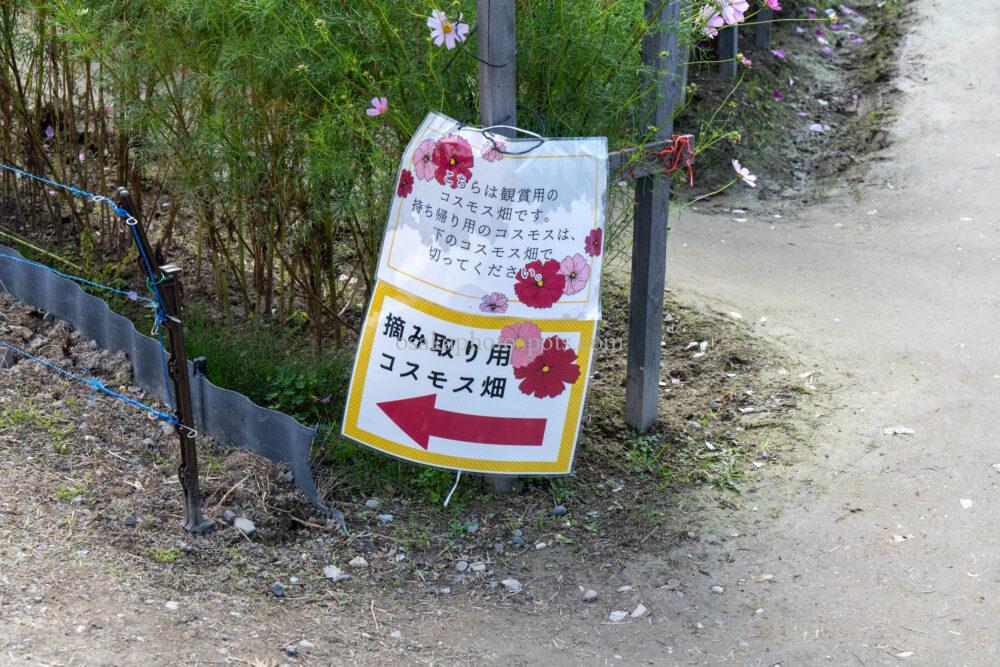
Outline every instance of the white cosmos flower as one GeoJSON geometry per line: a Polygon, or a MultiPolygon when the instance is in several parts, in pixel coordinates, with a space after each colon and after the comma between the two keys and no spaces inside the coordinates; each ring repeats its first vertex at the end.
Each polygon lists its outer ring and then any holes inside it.
{"type": "Polygon", "coordinates": [[[733,159],[732,162],[733,167],[740,179],[750,187],[756,187],[757,176],[751,174],[748,168],[742,166],[738,159],[733,159]]]}

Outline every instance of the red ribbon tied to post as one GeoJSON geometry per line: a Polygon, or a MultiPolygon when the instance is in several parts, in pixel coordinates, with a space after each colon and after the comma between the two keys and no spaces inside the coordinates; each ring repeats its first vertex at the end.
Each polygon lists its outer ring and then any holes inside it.
{"type": "Polygon", "coordinates": [[[693,165],[694,155],[690,140],[690,136],[684,135],[673,135],[671,145],[656,153],[665,167],[664,173],[669,175],[681,168],[687,169],[689,177],[689,184],[693,187],[693,165]]]}

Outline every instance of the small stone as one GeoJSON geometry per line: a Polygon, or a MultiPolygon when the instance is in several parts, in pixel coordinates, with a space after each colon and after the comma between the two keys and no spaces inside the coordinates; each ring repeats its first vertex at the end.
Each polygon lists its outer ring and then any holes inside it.
{"type": "Polygon", "coordinates": [[[623,585],[617,589],[618,594],[619,593],[627,593],[631,591],[633,586],[629,585],[623,585]]]}
{"type": "Polygon", "coordinates": [[[348,580],[352,576],[343,572],[340,568],[335,565],[329,565],[323,568],[324,577],[331,580],[333,583],[337,583],[348,580]]]}
{"type": "Polygon", "coordinates": [[[552,511],[552,515],[557,516],[563,516],[567,514],[567,508],[563,505],[557,505],[552,511]]]}
{"type": "Polygon", "coordinates": [[[765,612],[766,611],[762,608],[757,608],[754,613],[759,616],[764,614],[765,612]]]}
{"type": "Polygon", "coordinates": [[[225,510],[222,514],[221,519],[226,523],[232,525],[235,521],[237,517],[236,517],[235,513],[230,510],[225,510]]]}
{"type": "Polygon", "coordinates": [[[548,545],[544,542],[539,542],[535,544],[535,549],[538,550],[545,549],[548,545]]]}
{"type": "Polygon", "coordinates": [[[393,639],[397,640],[401,639],[401,631],[397,630],[395,630],[390,633],[390,637],[393,639]]]}
{"type": "Polygon", "coordinates": [[[479,525],[478,521],[472,521],[467,524],[466,529],[467,534],[473,534],[477,533],[479,529],[479,525]]]}
{"type": "Polygon", "coordinates": [[[469,567],[469,563],[464,560],[459,560],[455,565],[455,569],[460,573],[465,572],[469,567]]]}
{"type": "Polygon", "coordinates": [[[390,514],[380,514],[376,517],[379,522],[386,524],[391,523],[394,519],[394,515],[390,514]]]}
{"type": "Polygon", "coordinates": [[[596,590],[588,589],[583,596],[583,601],[587,603],[591,603],[597,601],[599,598],[599,594],[596,590]]]}
{"type": "Polygon", "coordinates": [[[648,613],[648,609],[644,605],[640,603],[633,611],[630,615],[631,618],[640,618],[644,616],[648,613]]]}
{"type": "Polygon", "coordinates": [[[299,578],[296,576],[291,576],[289,579],[289,584],[292,585],[297,585],[299,582],[299,578]]]}
{"type": "Polygon", "coordinates": [[[164,603],[167,610],[175,611],[179,609],[179,603],[176,601],[168,601],[164,603]]]}
{"type": "Polygon", "coordinates": [[[438,590],[439,594],[444,595],[450,595],[451,591],[450,587],[443,587],[438,590]]]}
{"type": "Polygon", "coordinates": [[[516,579],[512,578],[508,578],[501,581],[501,583],[508,592],[517,594],[523,590],[523,584],[516,579]]]}
{"type": "Polygon", "coordinates": [[[365,501],[365,506],[370,509],[377,509],[380,505],[380,500],[377,498],[371,498],[365,501]]]}
{"type": "Polygon", "coordinates": [[[298,649],[297,645],[293,644],[289,644],[284,647],[285,653],[290,657],[296,657],[298,654],[298,649]]]}
{"type": "Polygon", "coordinates": [[[315,648],[315,644],[309,640],[303,639],[298,642],[298,647],[302,649],[307,650],[315,648]]]}
{"type": "Polygon", "coordinates": [[[138,523],[137,517],[130,515],[125,517],[124,524],[129,527],[135,527],[138,523]]]}
{"type": "Polygon", "coordinates": [[[155,445],[155,441],[151,438],[144,438],[142,441],[142,445],[146,447],[154,447],[155,445]]]}
{"type": "Polygon", "coordinates": [[[271,591],[274,596],[280,598],[284,597],[285,593],[285,586],[279,582],[274,582],[271,586],[271,591]]]}
{"type": "Polygon", "coordinates": [[[357,556],[349,562],[349,566],[353,568],[367,568],[369,565],[368,561],[362,556],[357,556]]]}
{"type": "Polygon", "coordinates": [[[470,570],[474,572],[485,572],[487,568],[486,564],[480,561],[477,561],[472,563],[469,567],[470,570]]]}
{"type": "Polygon", "coordinates": [[[725,588],[719,585],[715,585],[710,588],[710,589],[712,593],[721,594],[725,592],[725,588]]]}
{"type": "Polygon", "coordinates": [[[629,612],[625,611],[617,610],[609,613],[608,619],[613,623],[618,623],[624,620],[629,616],[629,612]]]}
{"type": "Polygon", "coordinates": [[[523,537],[524,536],[515,535],[513,538],[513,543],[517,546],[522,547],[526,545],[526,543],[523,537]]]}
{"type": "Polygon", "coordinates": [[[250,536],[256,532],[255,524],[250,520],[243,517],[239,517],[233,520],[233,525],[245,535],[250,536]]]}

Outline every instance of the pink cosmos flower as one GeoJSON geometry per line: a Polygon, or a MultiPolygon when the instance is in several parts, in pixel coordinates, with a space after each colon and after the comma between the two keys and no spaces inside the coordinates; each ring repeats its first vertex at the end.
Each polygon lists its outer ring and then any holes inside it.
{"type": "Polygon", "coordinates": [[[784,60],[786,57],[786,53],[784,49],[774,49],[770,51],[776,58],[784,60]]]}
{"type": "Polygon", "coordinates": [[[796,113],[796,115],[799,117],[807,117],[809,114],[806,112],[801,111],[796,113]]]}
{"type": "Polygon", "coordinates": [[[469,32],[469,24],[461,23],[462,17],[461,13],[456,22],[450,21],[444,11],[435,9],[427,20],[427,25],[430,29],[435,45],[440,47],[443,43],[448,50],[454,49],[458,43],[464,43],[469,32]]]}
{"type": "Polygon", "coordinates": [[[581,292],[584,288],[589,280],[590,274],[590,268],[586,259],[579,253],[561,260],[560,271],[565,277],[564,294],[569,295],[575,294],[581,292]]]}
{"type": "Polygon", "coordinates": [[[48,125],[45,129],[45,134],[46,138],[51,139],[55,136],[55,132],[54,128],[50,125],[48,125]]]}
{"type": "Polygon", "coordinates": [[[766,6],[775,11],[781,11],[782,7],[781,6],[779,0],[765,0],[766,6]]]}
{"type": "Polygon", "coordinates": [[[434,180],[436,168],[432,160],[433,153],[435,146],[435,141],[431,139],[427,139],[420,143],[415,151],[412,159],[413,163],[413,170],[417,178],[421,180],[428,181],[434,180]]]}
{"type": "Polygon", "coordinates": [[[772,96],[776,101],[780,101],[779,102],[783,100],[783,95],[780,90],[775,89],[772,93],[772,96]]]}
{"type": "Polygon", "coordinates": [[[386,97],[374,97],[371,101],[371,108],[366,109],[366,114],[371,117],[376,117],[385,114],[388,110],[388,101],[386,97]]]}
{"type": "Polygon", "coordinates": [[[752,188],[756,187],[757,176],[751,174],[748,168],[742,166],[738,160],[734,158],[732,165],[738,176],[745,184],[752,188]]]}
{"type": "Polygon", "coordinates": [[[746,67],[750,67],[752,63],[752,60],[741,53],[738,53],[734,59],[739,63],[746,67]]]}
{"type": "Polygon", "coordinates": [[[726,23],[731,25],[743,21],[745,17],[745,12],[749,10],[749,2],[746,0],[721,0],[721,14],[726,23]]]}
{"type": "Polygon", "coordinates": [[[489,147],[482,155],[483,159],[489,162],[495,162],[503,159],[503,155],[506,149],[506,143],[494,138],[489,147]]]}
{"type": "Polygon", "coordinates": [[[814,7],[809,7],[807,11],[808,18],[812,19],[816,19],[817,15],[817,9],[814,7]]]}
{"type": "Polygon", "coordinates": [[[518,322],[502,329],[499,338],[499,343],[512,346],[511,362],[514,368],[523,368],[540,355],[542,351],[542,339],[541,330],[534,324],[530,322],[518,322]]]}
{"type": "Polygon", "coordinates": [[[832,48],[828,46],[824,46],[822,50],[821,49],[822,54],[826,57],[831,57],[833,53],[833,52],[832,48]]]}
{"type": "Polygon", "coordinates": [[[819,38],[825,38],[826,34],[824,30],[820,29],[815,30],[815,35],[819,38]]]}
{"type": "Polygon", "coordinates": [[[498,292],[496,292],[483,296],[480,306],[481,312],[494,313],[506,313],[509,301],[506,296],[498,292]]]}
{"type": "Polygon", "coordinates": [[[79,161],[82,163],[84,162],[86,158],[85,153],[84,151],[81,151],[78,156],[79,161]]]}
{"type": "Polygon", "coordinates": [[[864,42],[864,39],[860,36],[856,35],[851,37],[850,41],[853,43],[860,43],[864,42]]]}
{"type": "Polygon", "coordinates": [[[725,21],[720,13],[719,14],[713,5],[705,5],[701,11],[702,18],[706,23],[702,31],[704,35],[710,38],[715,38],[718,34],[718,29],[725,25],[725,21]]]}
{"type": "Polygon", "coordinates": [[[838,23],[834,23],[829,26],[831,30],[835,31],[839,31],[843,29],[843,25],[838,23]]]}

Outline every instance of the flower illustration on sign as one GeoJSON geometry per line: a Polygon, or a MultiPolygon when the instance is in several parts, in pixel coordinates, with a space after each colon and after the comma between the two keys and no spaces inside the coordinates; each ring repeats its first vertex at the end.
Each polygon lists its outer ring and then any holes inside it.
{"type": "Polygon", "coordinates": [[[483,152],[483,159],[489,162],[495,162],[503,159],[503,155],[506,149],[506,143],[497,139],[491,139],[489,148],[483,152]]]}
{"type": "Polygon", "coordinates": [[[518,272],[514,289],[520,301],[529,307],[542,309],[551,307],[563,294],[566,282],[565,276],[560,273],[561,267],[559,262],[555,260],[548,260],[543,263],[540,259],[531,262],[518,272]]]}
{"type": "Polygon", "coordinates": [[[474,158],[471,146],[467,140],[457,135],[450,134],[436,143],[432,153],[431,160],[435,168],[434,176],[440,185],[448,185],[453,188],[464,187],[472,175],[471,169],[474,164],[474,158]]]}
{"type": "Polygon", "coordinates": [[[483,296],[479,307],[482,312],[493,313],[506,313],[509,301],[506,296],[497,292],[483,296]]]}
{"type": "Polygon", "coordinates": [[[530,322],[518,322],[502,329],[499,338],[499,343],[503,345],[509,345],[511,349],[511,363],[515,369],[526,366],[542,353],[542,337],[541,330],[534,324],[530,322]]]}
{"type": "Polygon", "coordinates": [[[408,169],[402,170],[397,190],[397,196],[401,198],[406,198],[413,191],[414,181],[412,174],[408,169]]]}
{"type": "Polygon", "coordinates": [[[575,384],[581,376],[581,370],[577,362],[577,353],[560,338],[554,336],[544,339],[541,352],[529,364],[514,369],[515,378],[521,380],[519,388],[522,393],[540,398],[555,397],[563,393],[566,387],[575,384]]]}
{"type": "Polygon", "coordinates": [[[560,272],[565,278],[564,294],[569,295],[576,294],[582,291],[587,284],[590,277],[590,268],[586,259],[580,253],[567,257],[560,263],[560,272]]]}
{"type": "Polygon", "coordinates": [[[434,149],[436,144],[433,139],[427,139],[420,143],[414,153],[412,161],[415,174],[418,179],[425,181],[429,181],[434,180],[436,168],[432,159],[434,149]]]}
{"type": "Polygon", "coordinates": [[[596,228],[589,233],[585,239],[585,252],[590,256],[595,257],[600,256],[602,252],[603,230],[599,228],[596,228]]]}

